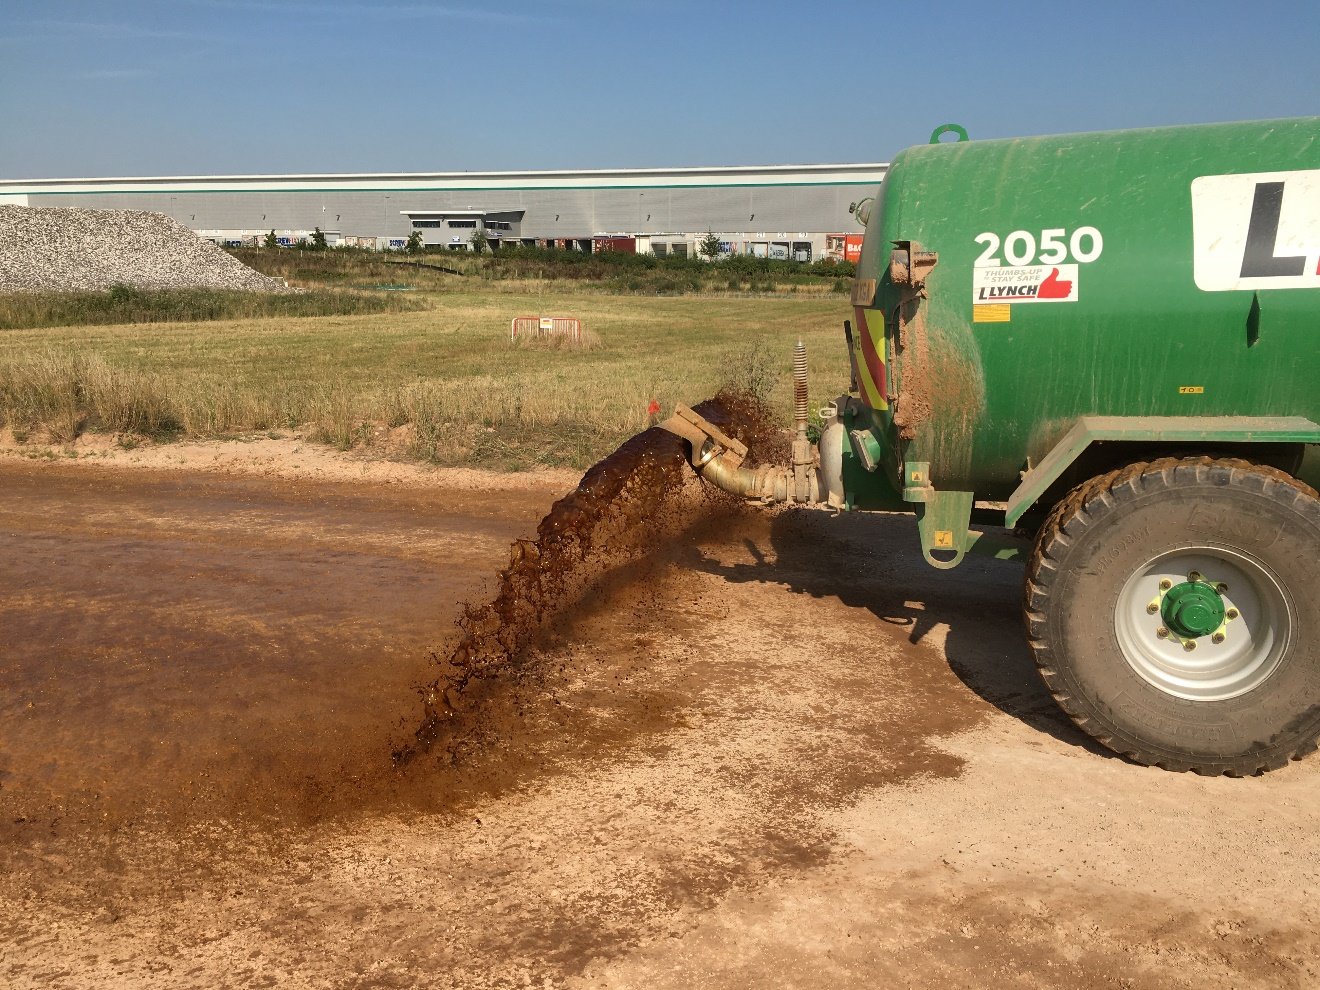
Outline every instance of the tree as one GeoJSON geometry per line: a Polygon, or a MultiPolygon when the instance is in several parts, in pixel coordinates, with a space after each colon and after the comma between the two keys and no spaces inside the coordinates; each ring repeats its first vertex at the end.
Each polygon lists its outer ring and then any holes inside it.
{"type": "Polygon", "coordinates": [[[721,243],[719,235],[708,229],[707,234],[702,237],[698,242],[698,250],[699,254],[712,261],[721,253],[721,243]]]}
{"type": "Polygon", "coordinates": [[[482,253],[488,245],[489,241],[484,229],[478,227],[472,234],[469,240],[472,250],[476,253],[482,253]]]}
{"type": "Polygon", "coordinates": [[[407,239],[405,246],[405,251],[411,254],[415,254],[421,251],[423,244],[423,236],[421,230],[413,230],[407,239]]]}
{"type": "Polygon", "coordinates": [[[267,248],[277,248],[279,243],[274,230],[273,229],[264,237],[263,246],[267,248]]]}
{"type": "Polygon", "coordinates": [[[311,250],[326,250],[328,245],[324,232],[317,225],[311,237],[311,250]]]}

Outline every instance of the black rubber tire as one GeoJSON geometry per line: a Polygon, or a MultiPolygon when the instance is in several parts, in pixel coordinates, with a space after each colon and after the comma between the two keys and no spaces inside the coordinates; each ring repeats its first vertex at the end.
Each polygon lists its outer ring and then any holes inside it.
{"type": "Polygon", "coordinates": [[[1277,768],[1316,749],[1320,728],[1320,500],[1314,490],[1279,470],[1239,460],[1173,458],[1130,465],[1079,485],[1054,508],[1040,530],[1026,573],[1023,613],[1039,672],[1056,701],[1078,726],[1109,748],[1141,764],[1204,774],[1249,775],[1277,768]],[[1293,625],[1290,642],[1272,675],[1249,692],[1226,700],[1190,701],[1164,692],[1137,674],[1122,654],[1115,626],[1115,611],[1124,582],[1140,567],[1160,554],[1201,541],[1223,542],[1269,566],[1292,605],[1293,625]]]}

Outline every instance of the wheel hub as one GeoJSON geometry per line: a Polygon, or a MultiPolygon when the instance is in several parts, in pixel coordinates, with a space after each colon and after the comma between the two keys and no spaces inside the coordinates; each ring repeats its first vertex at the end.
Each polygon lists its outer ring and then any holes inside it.
{"type": "Polygon", "coordinates": [[[1272,675],[1287,651],[1292,634],[1293,608],[1277,577],[1259,560],[1227,545],[1204,545],[1167,550],[1138,567],[1120,591],[1115,606],[1115,631],[1121,653],[1136,674],[1163,693],[1193,701],[1224,701],[1254,690],[1272,675]]]}
{"type": "Polygon", "coordinates": [[[1214,633],[1224,622],[1226,610],[1224,600],[1214,586],[1202,580],[1184,582],[1168,590],[1164,595],[1160,605],[1160,612],[1167,627],[1183,639],[1194,639],[1214,633]]]}

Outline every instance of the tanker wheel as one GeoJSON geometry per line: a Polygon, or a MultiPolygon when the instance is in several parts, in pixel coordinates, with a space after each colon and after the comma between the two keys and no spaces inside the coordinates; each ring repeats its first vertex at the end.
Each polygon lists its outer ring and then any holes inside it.
{"type": "Polygon", "coordinates": [[[1108,747],[1137,762],[1167,769],[1239,776],[1277,768],[1316,749],[1320,726],[1320,500],[1314,490],[1279,470],[1238,460],[1197,458],[1133,464],[1080,485],[1053,509],[1038,535],[1026,576],[1024,610],[1029,639],[1042,677],[1057,702],[1077,725],[1108,747]]]}

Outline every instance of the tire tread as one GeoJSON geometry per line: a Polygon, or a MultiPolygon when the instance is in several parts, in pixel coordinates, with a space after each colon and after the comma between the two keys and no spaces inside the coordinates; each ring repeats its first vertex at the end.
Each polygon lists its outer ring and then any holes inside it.
{"type": "Polygon", "coordinates": [[[1055,702],[1083,732],[1133,762],[1176,772],[1192,772],[1208,776],[1251,776],[1280,768],[1317,750],[1320,741],[1315,737],[1300,740],[1293,748],[1271,752],[1255,752],[1237,758],[1200,760],[1181,758],[1146,746],[1112,726],[1102,725],[1080,700],[1068,693],[1047,635],[1047,618],[1051,605],[1052,578],[1059,572],[1064,549],[1128,498],[1185,482],[1213,483],[1224,486],[1240,486],[1292,506],[1300,499],[1320,500],[1315,489],[1279,469],[1238,458],[1200,457],[1167,457],[1135,462],[1082,482],[1052,507],[1040,528],[1024,576],[1023,614],[1028,640],[1039,674],[1055,702]]]}

